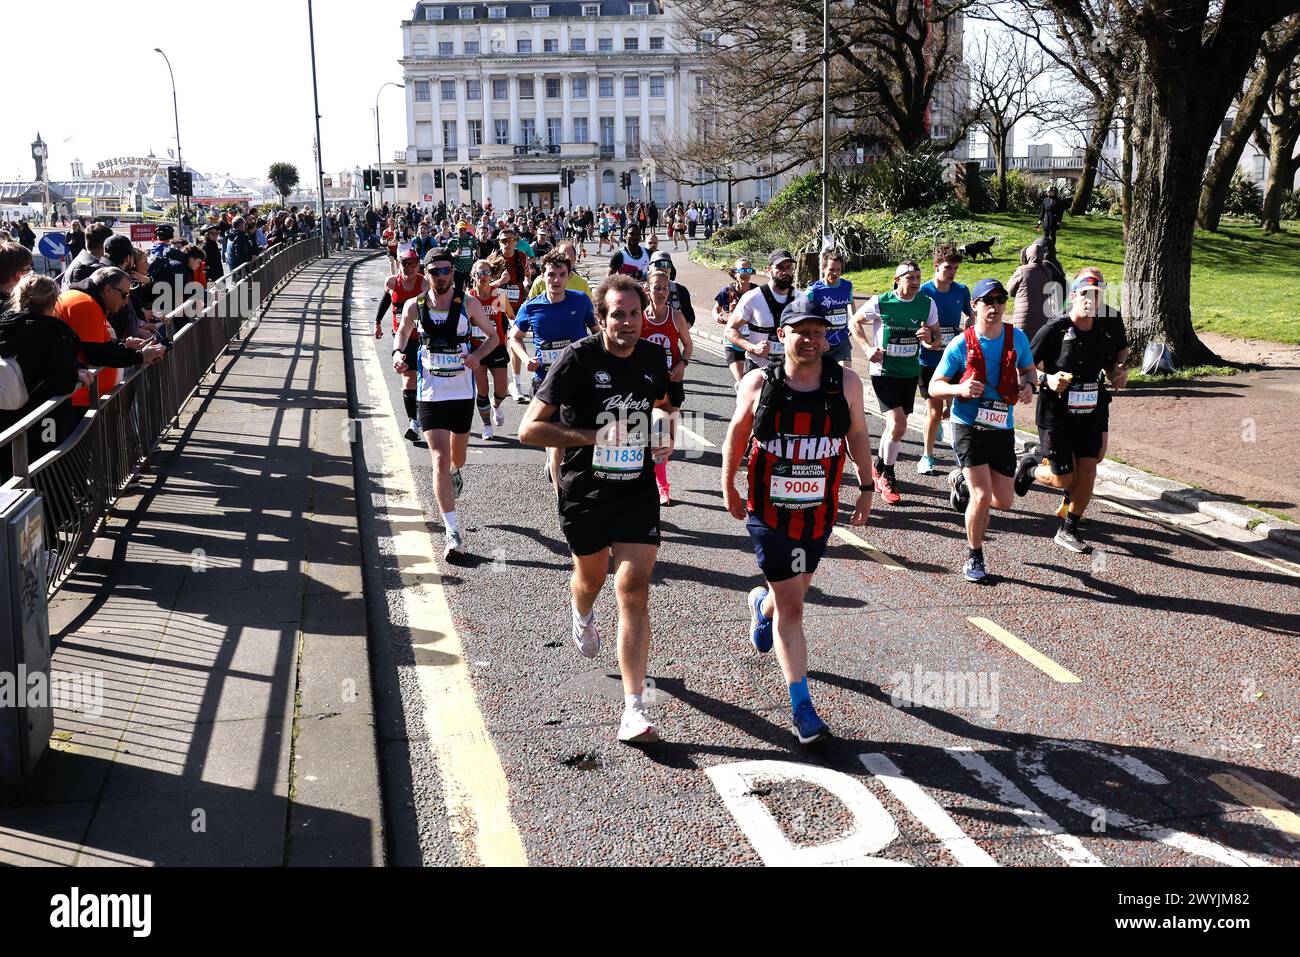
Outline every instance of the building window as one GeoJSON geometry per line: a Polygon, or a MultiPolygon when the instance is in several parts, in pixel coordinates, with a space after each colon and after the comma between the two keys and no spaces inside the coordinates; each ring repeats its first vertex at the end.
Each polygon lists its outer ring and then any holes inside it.
{"type": "Polygon", "coordinates": [[[639,78],[637,74],[629,74],[624,76],[624,97],[635,97],[640,95],[639,78]]]}
{"type": "Polygon", "coordinates": [[[466,99],[472,101],[480,101],[482,97],[481,81],[477,79],[471,79],[466,81],[466,99]]]}
{"type": "Polygon", "coordinates": [[[599,120],[600,147],[602,152],[608,152],[612,154],[614,150],[614,117],[609,117],[601,116],[599,120]]]}
{"type": "Polygon", "coordinates": [[[598,40],[598,52],[613,52],[614,48],[614,41],[612,37],[600,37],[598,40]]]}
{"type": "Polygon", "coordinates": [[[600,17],[600,3],[584,3],[581,8],[583,18],[600,17]]]}
{"type": "Polygon", "coordinates": [[[572,36],[570,42],[570,52],[586,52],[586,40],[585,36],[572,36]]]}
{"type": "Polygon", "coordinates": [[[624,51],[637,51],[639,48],[639,38],[635,36],[626,36],[624,39],[624,51]]]}
{"type": "Polygon", "coordinates": [[[483,143],[483,129],[482,120],[476,119],[467,120],[468,128],[469,145],[472,147],[480,147],[483,143]]]}
{"type": "Polygon", "coordinates": [[[562,141],[562,120],[559,118],[549,118],[546,120],[547,134],[547,144],[553,146],[559,145],[562,141]]]}
{"type": "Polygon", "coordinates": [[[649,49],[652,51],[663,51],[665,48],[665,37],[661,35],[652,35],[649,39],[649,49]]]}
{"type": "Polygon", "coordinates": [[[521,120],[521,141],[522,145],[527,145],[532,143],[536,138],[536,124],[534,119],[528,118],[521,120]]]}
{"type": "Polygon", "coordinates": [[[665,97],[665,77],[662,75],[652,75],[650,78],[650,95],[653,97],[665,97]]]}
{"type": "Polygon", "coordinates": [[[444,102],[454,101],[456,97],[455,80],[442,80],[440,83],[440,99],[444,102]]]}
{"type": "Polygon", "coordinates": [[[429,102],[431,98],[431,94],[430,82],[427,80],[416,80],[414,83],[414,98],[415,102],[429,102]]]}
{"type": "Polygon", "coordinates": [[[649,15],[649,4],[644,2],[640,3],[630,3],[630,15],[635,16],[640,16],[644,17],[649,15]]]}
{"type": "Polygon", "coordinates": [[[455,121],[443,121],[442,127],[443,131],[443,142],[446,149],[453,150],[457,148],[457,129],[455,121]]]}
{"type": "Polygon", "coordinates": [[[517,53],[523,54],[532,52],[532,42],[531,38],[525,37],[521,37],[517,39],[517,53]]]}
{"type": "Polygon", "coordinates": [[[574,77],[571,79],[572,95],[572,99],[586,99],[588,95],[588,82],[586,77],[574,77]]]}
{"type": "Polygon", "coordinates": [[[697,38],[696,47],[696,52],[702,52],[705,47],[715,45],[717,41],[717,36],[716,31],[705,31],[697,38]]]}
{"type": "Polygon", "coordinates": [[[640,125],[638,117],[625,117],[625,138],[626,146],[629,156],[640,149],[640,125]]]}
{"type": "Polygon", "coordinates": [[[439,41],[438,46],[438,52],[439,56],[449,56],[454,55],[454,44],[450,41],[439,41]]]}
{"type": "Polygon", "coordinates": [[[444,15],[444,11],[442,7],[435,7],[429,6],[425,8],[425,19],[439,21],[443,19],[444,15]]]}
{"type": "Polygon", "coordinates": [[[536,18],[549,17],[549,6],[541,5],[531,5],[531,15],[536,18]]]}
{"type": "Polygon", "coordinates": [[[506,7],[502,6],[491,6],[488,10],[489,19],[505,19],[506,15],[506,7]]]}
{"type": "Polygon", "coordinates": [[[573,141],[579,143],[585,143],[590,142],[589,137],[589,122],[587,117],[576,117],[573,121],[573,141]]]}
{"type": "Polygon", "coordinates": [[[711,85],[708,77],[703,75],[697,75],[695,78],[695,91],[697,95],[704,95],[711,93],[711,85]]]}
{"type": "Polygon", "coordinates": [[[472,20],[474,17],[474,7],[459,7],[459,20],[472,20]]]}
{"type": "Polygon", "coordinates": [[[555,38],[545,38],[543,41],[543,52],[548,53],[552,53],[559,52],[559,41],[555,38]]]}
{"type": "Polygon", "coordinates": [[[561,80],[558,78],[546,78],[545,83],[545,96],[549,99],[557,99],[561,97],[561,80]]]}
{"type": "Polygon", "coordinates": [[[520,77],[518,81],[519,87],[519,99],[534,99],[534,82],[532,78],[528,78],[520,77]]]}
{"type": "Polygon", "coordinates": [[[509,119],[494,119],[494,125],[495,143],[498,145],[508,145],[510,141],[509,119]]]}
{"type": "Polygon", "coordinates": [[[492,96],[493,100],[499,100],[503,101],[508,99],[508,80],[500,78],[495,78],[491,80],[492,86],[492,96]]]}
{"type": "Polygon", "coordinates": [[[614,81],[612,76],[601,76],[598,81],[599,87],[599,97],[604,98],[612,98],[614,94],[614,81]]]}
{"type": "Polygon", "coordinates": [[[480,41],[477,39],[465,39],[463,45],[463,51],[465,55],[480,55],[480,41]]]}

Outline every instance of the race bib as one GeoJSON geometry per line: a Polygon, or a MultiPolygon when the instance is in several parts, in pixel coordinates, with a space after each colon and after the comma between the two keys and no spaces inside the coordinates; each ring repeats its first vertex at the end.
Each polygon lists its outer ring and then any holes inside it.
{"type": "Polygon", "coordinates": [[[784,342],[774,335],[769,338],[770,347],[769,352],[770,357],[784,356],[784,342]]]}
{"type": "Polygon", "coordinates": [[[827,314],[827,318],[830,322],[830,327],[834,330],[842,330],[847,328],[849,319],[847,311],[842,309],[838,309],[827,314]]]}
{"type": "Polygon", "coordinates": [[[822,504],[825,498],[826,480],[824,476],[793,476],[773,475],[770,482],[770,500],[774,506],[785,508],[807,508],[822,504]]]}
{"type": "Polygon", "coordinates": [[[520,297],[520,289],[516,286],[509,286],[507,289],[507,299],[511,302],[517,302],[520,297]]]}
{"type": "Polygon", "coordinates": [[[564,350],[570,344],[568,340],[567,341],[547,342],[540,345],[538,351],[538,358],[542,365],[548,367],[554,364],[558,361],[564,350]]]}
{"type": "Polygon", "coordinates": [[[894,339],[891,335],[886,348],[886,355],[895,358],[911,358],[917,356],[919,345],[919,341],[915,335],[894,339]]]}
{"type": "Polygon", "coordinates": [[[593,450],[593,470],[597,478],[608,480],[625,480],[640,474],[643,469],[646,449],[644,447],[622,446],[597,446],[593,450]]]}
{"type": "Polygon", "coordinates": [[[987,428],[1005,429],[1008,427],[1009,407],[1007,403],[999,400],[985,399],[981,403],[977,412],[975,424],[987,428]]]}
{"type": "Polygon", "coordinates": [[[941,330],[940,341],[943,346],[947,346],[955,337],[958,331],[955,329],[945,329],[947,328],[941,330]]]}
{"type": "Polygon", "coordinates": [[[426,368],[431,375],[439,377],[453,377],[465,371],[464,358],[462,351],[434,351],[426,347],[422,350],[426,368]]]}
{"type": "Polygon", "coordinates": [[[1085,414],[1091,412],[1097,408],[1099,395],[1099,388],[1097,383],[1083,383],[1085,384],[1072,385],[1067,394],[1068,407],[1071,413],[1085,414]]]}

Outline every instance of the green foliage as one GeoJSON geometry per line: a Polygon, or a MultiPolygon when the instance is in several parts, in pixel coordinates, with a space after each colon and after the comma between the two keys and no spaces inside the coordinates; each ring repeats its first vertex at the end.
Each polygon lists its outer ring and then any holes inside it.
{"type": "MultiPolygon", "coordinates": [[[[1007,171],[1007,205],[1006,212],[1037,214],[1042,197],[1051,183],[1016,169],[1012,169],[1007,171]]],[[[996,174],[989,177],[988,190],[992,204],[996,202],[1000,189],[999,185],[1000,179],[996,174]]]]}
{"type": "Polygon", "coordinates": [[[1281,219],[1285,219],[1296,220],[1300,219],[1300,191],[1288,190],[1284,195],[1280,208],[1279,214],[1281,219]]]}
{"type": "Polygon", "coordinates": [[[1086,212],[1112,216],[1119,216],[1121,212],[1121,196],[1119,187],[1111,184],[1098,182],[1094,185],[1086,212]]]}
{"type": "Polygon", "coordinates": [[[285,199],[292,193],[299,183],[299,174],[297,168],[293,164],[282,162],[271,163],[268,172],[268,178],[278,193],[285,199]]]}
{"type": "Polygon", "coordinates": [[[951,198],[953,193],[945,163],[941,155],[929,145],[923,145],[910,152],[884,157],[867,166],[860,175],[850,180],[861,194],[861,205],[867,210],[895,213],[927,208],[951,198]]]}
{"type": "Polygon", "coordinates": [[[1263,199],[1260,187],[1247,177],[1238,169],[1234,173],[1230,182],[1224,204],[1224,215],[1249,217],[1258,219],[1262,215],[1263,199]]]}

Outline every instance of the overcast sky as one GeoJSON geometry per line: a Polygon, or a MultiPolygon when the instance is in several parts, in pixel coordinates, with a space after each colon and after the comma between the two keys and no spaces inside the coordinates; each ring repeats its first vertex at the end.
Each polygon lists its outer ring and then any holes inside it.
{"type": "MultiPolygon", "coordinates": [[[[38,130],[49,146],[52,179],[67,178],[73,158],[80,158],[89,169],[99,160],[126,155],[166,154],[176,146],[172,99],[166,63],[153,49],[165,49],[176,75],[182,151],[187,164],[205,173],[263,177],[272,161],[295,162],[305,183],[314,177],[311,67],[306,0],[224,0],[218,3],[111,4],[96,0],[52,0],[48,3],[4,2],[5,74],[18,92],[6,95],[0,126],[0,179],[32,179],[34,171],[30,148],[38,130]]],[[[327,174],[376,160],[373,106],[377,90],[385,80],[401,81],[401,21],[411,16],[416,0],[317,0],[314,4],[324,164],[327,174]]],[[[406,146],[404,91],[388,88],[381,98],[384,159],[406,146]]]]}

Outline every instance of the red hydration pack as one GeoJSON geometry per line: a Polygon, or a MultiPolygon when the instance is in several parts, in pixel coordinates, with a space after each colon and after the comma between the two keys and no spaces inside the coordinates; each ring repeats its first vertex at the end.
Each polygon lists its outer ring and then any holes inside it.
{"type": "MultiPolygon", "coordinates": [[[[1004,322],[998,392],[1003,401],[1014,406],[1018,399],[1020,387],[1014,340],[1014,327],[1004,322]]],[[[987,386],[985,361],[975,326],[971,325],[965,330],[966,358],[966,368],[961,378],[960,383],[973,379],[987,386]]]]}

